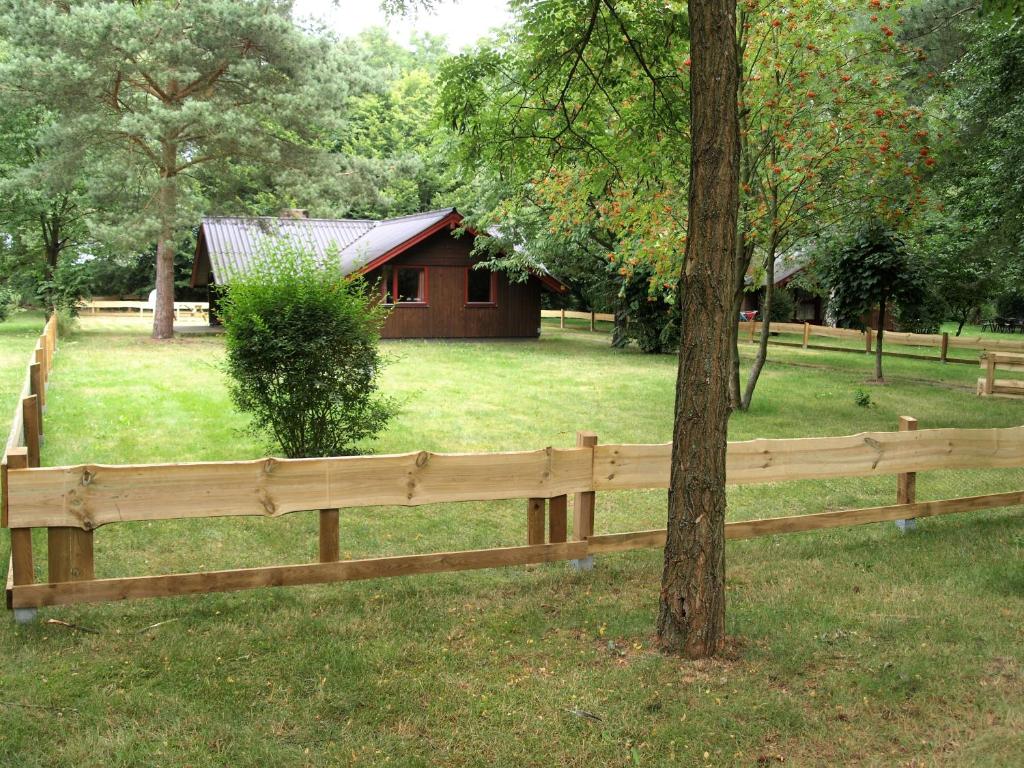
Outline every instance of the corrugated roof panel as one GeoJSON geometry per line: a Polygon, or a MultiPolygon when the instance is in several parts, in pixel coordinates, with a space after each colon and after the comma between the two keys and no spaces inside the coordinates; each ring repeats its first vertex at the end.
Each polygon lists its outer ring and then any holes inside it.
{"type": "Polygon", "coordinates": [[[450,208],[379,221],[356,219],[300,219],[265,217],[209,217],[201,220],[214,277],[223,282],[226,276],[247,271],[261,239],[271,235],[291,238],[311,248],[318,258],[325,258],[332,247],[337,248],[345,273],[351,273],[438,223],[456,209],[450,208]]]}

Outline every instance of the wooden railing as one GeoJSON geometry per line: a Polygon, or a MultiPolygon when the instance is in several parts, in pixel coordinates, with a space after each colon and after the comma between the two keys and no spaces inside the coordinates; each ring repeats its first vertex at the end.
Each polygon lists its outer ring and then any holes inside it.
{"type": "Polygon", "coordinates": [[[541,316],[551,318],[559,318],[560,324],[560,328],[565,329],[565,319],[577,319],[590,321],[590,331],[597,331],[597,321],[614,323],[615,319],[614,314],[608,313],[598,313],[593,311],[587,312],[559,309],[557,310],[541,310],[541,316]]]}
{"type": "MultiPolygon", "coordinates": [[[[956,337],[944,332],[940,334],[919,334],[886,330],[884,334],[884,347],[900,346],[937,349],[936,354],[925,354],[920,349],[914,353],[887,351],[887,355],[953,363],[976,364],[978,358],[950,357],[950,351],[965,350],[1024,352],[1024,341],[975,337],[956,337]]],[[[789,334],[799,334],[802,338],[801,342],[772,339],[770,343],[814,349],[849,352],[859,352],[856,348],[810,343],[813,337],[859,340],[865,353],[873,353],[878,331],[870,329],[865,331],[816,325],[808,323],[793,323],[771,322],[769,326],[770,333],[789,334]]],[[[759,321],[740,322],[750,341],[756,340],[764,324],[759,321]]]]}
{"type": "MultiPolygon", "coordinates": [[[[144,301],[112,300],[87,300],[79,303],[80,311],[88,314],[137,312],[140,316],[154,312],[154,305],[144,301]]],[[[207,317],[209,310],[209,302],[174,302],[174,313],[176,319],[183,315],[202,317],[207,317]]]]}
{"type": "Polygon", "coordinates": [[[981,368],[985,371],[985,375],[977,380],[977,394],[984,396],[990,396],[1020,398],[1024,396],[1024,380],[1018,379],[995,379],[997,368],[1006,371],[1024,372],[1024,355],[1001,352],[984,352],[979,361],[981,368]]]}
{"type": "MultiPolygon", "coordinates": [[[[424,451],[399,455],[116,466],[84,465],[39,468],[21,447],[8,452],[3,491],[3,524],[12,530],[12,558],[7,592],[9,608],[28,609],[51,605],[328,582],[565,560],[582,561],[595,554],[664,545],[665,529],[595,534],[596,494],[619,490],[668,488],[671,450],[670,444],[599,445],[595,434],[580,432],[575,447],[519,452],[444,454],[424,451]],[[320,562],[224,571],[94,579],[93,546],[94,530],[106,524],[228,516],[277,517],[304,510],[320,510],[320,562]],[[526,545],[343,561],[339,560],[339,507],[400,506],[509,499],[526,500],[526,545]],[[48,529],[48,582],[35,583],[30,535],[33,528],[48,529]],[[568,523],[569,497],[573,496],[571,536],[568,523]]],[[[912,431],[917,422],[905,417],[899,432],[876,432],[837,437],[750,440],[728,444],[727,482],[733,485],[847,477],[897,476],[898,496],[894,505],[726,523],[726,538],[737,539],[1024,504],[1024,490],[918,503],[912,481],[918,471],[1024,467],[1024,427],[1001,429],[939,429],[912,431]]]]}

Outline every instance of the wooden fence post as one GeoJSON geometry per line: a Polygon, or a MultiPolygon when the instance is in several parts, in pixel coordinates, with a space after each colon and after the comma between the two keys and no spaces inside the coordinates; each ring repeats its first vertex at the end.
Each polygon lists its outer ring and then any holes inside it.
{"type": "Polygon", "coordinates": [[[533,545],[544,544],[545,528],[545,498],[529,498],[527,508],[527,545],[533,545]]]}
{"type": "Polygon", "coordinates": [[[567,495],[552,497],[549,501],[549,543],[564,543],[567,539],[567,495]]]}
{"type": "MultiPolygon", "coordinates": [[[[32,530],[28,528],[10,528],[11,557],[10,562],[10,582],[12,586],[32,585],[35,581],[32,545],[32,530]]],[[[3,505],[2,524],[7,527],[8,523],[7,470],[25,469],[30,466],[27,447],[15,447],[8,450],[6,461],[2,464],[3,486],[3,505]]],[[[16,623],[28,623],[36,617],[37,612],[35,608],[13,610],[16,623]]],[[[7,593],[7,601],[10,608],[11,593],[7,593]]]]}
{"type": "Polygon", "coordinates": [[[871,354],[872,350],[873,330],[868,326],[865,331],[865,343],[866,347],[865,350],[866,354],[871,354]]]}
{"type": "MultiPolygon", "coordinates": [[[[573,541],[584,541],[593,535],[594,529],[595,503],[596,499],[594,491],[575,493],[573,515],[573,541]]],[[[598,437],[595,433],[587,431],[578,431],[577,436],[577,447],[595,447],[598,442],[598,437]]],[[[573,567],[580,570],[591,570],[593,566],[593,556],[589,556],[584,559],[570,561],[573,567]]]]}
{"type": "Polygon", "coordinates": [[[561,307],[560,314],[560,328],[563,329],[565,328],[565,309],[561,307]]]}
{"type": "Polygon", "coordinates": [[[40,366],[41,378],[42,385],[44,388],[48,380],[48,370],[46,366],[46,355],[41,341],[37,343],[35,354],[35,363],[40,366]]]}
{"type": "Polygon", "coordinates": [[[983,394],[988,395],[993,395],[996,365],[994,353],[987,352],[985,356],[986,364],[986,373],[983,394]]]}
{"type": "Polygon", "coordinates": [[[752,344],[755,340],[756,324],[756,318],[753,316],[749,322],[749,339],[752,344]]]}
{"type": "Polygon", "coordinates": [[[38,399],[37,395],[30,395],[22,399],[22,413],[25,445],[28,457],[28,467],[40,467],[40,437],[41,433],[39,416],[38,399]]]}
{"type": "MultiPolygon", "coordinates": [[[[916,472],[897,474],[897,504],[910,504],[916,502],[916,472]]],[[[916,418],[901,415],[899,422],[899,431],[916,431],[918,422],[916,418]]],[[[904,533],[914,529],[917,521],[911,518],[896,521],[897,528],[904,533]]]]}
{"type": "Polygon", "coordinates": [[[36,362],[29,365],[30,383],[30,392],[37,397],[37,403],[39,411],[40,433],[43,432],[42,416],[45,406],[45,386],[43,381],[41,368],[40,364],[36,362]]]}
{"type": "Polygon", "coordinates": [[[596,313],[592,310],[590,314],[590,331],[595,333],[596,329],[596,313]]]}
{"type": "Polygon", "coordinates": [[[811,328],[810,323],[806,322],[804,324],[803,339],[802,348],[806,349],[808,348],[810,333],[811,328]]]}
{"type": "Polygon", "coordinates": [[[947,362],[949,341],[949,336],[948,332],[943,332],[942,335],[940,351],[940,361],[944,363],[947,362]]]}
{"type": "Polygon", "coordinates": [[[319,514],[319,562],[337,562],[340,558],[340,552],[339,509],[320,509],[319,514]]]}

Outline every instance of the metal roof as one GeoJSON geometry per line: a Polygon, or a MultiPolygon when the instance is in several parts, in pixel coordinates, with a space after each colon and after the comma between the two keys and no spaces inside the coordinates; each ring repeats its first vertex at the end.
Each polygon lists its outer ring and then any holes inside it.
{"type": "Polygon", "coordinates": [[[257,253],[260,240],[266,237],[285,237],[311,249],[318,258],[323,259],[332,251],[337,253],[346,274],[354,272],[439,223],[443,219],[456,212],[454,207],[378,221],[362,219],[324,219],[257,217],[203,217],[199,237],[204,237],[212,271],[222,283],[233,274],[246,272],[253,256],[257,253]]]}

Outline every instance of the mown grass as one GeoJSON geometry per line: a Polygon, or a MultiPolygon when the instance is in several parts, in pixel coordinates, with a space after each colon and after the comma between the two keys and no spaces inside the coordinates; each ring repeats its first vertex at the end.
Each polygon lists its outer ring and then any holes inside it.
{"type": "MultiPolygon", "coordinates": [[[[565,564],[47,610],[36,625],[0,624],[0,765],[34,766],[639,765],[861,764],[1010,765],[1024,752],[1024,527],[1019,508],[924,520],[910,536],[883,525],[729,543],[727,552],[729,652],[721,660],[697,663],[662,656],[652,648],[661,554],[636,552],[599,558],[594,572],[577,574],[565,564]],[[52,617],[96,631],[43,623],[52,617]]],[[[671,434],[675,359],[607,349],[607,336],[546,328],[540,342],[392,343],[385,387],[405,403],[400,417],[372,447],[374,451],[519,449],[573,444],[576,429],[594,429],[603,442],[666,442],[671,434]]],[[[266,451],[232,408],[219,369],[223,342],[212,337],[153,344],[143,326],[124,320],[86,320],[75,337],[64,340],[51,382],[44,464],[250,458],[266,451]]],[[[871,357],[775,347],[751,412],[732,418],[731,438],[835,434],[894,427],[899,414],[916,415],[922,426],[1007,426],[1022,423],[1024,403],[976,398],[973,368],[894,358],[886,360],[887,386],[873,386],[871,357]],[[872,408],[855,404],[857,389],[870,393],[872,408]]],[[[277,520],[215,520],[107,526],[95,534],[99,576],[308,561],[315,555],[315,515],[302,513],[277,520]]],[[[353,556],[524,543],[525,502],[347,510],[342,515],[342,553],[353,556]]],[[[781,484],[730,489],[731,520],[894,501],[894,479],[781,484]]],[[[664,492],[598,494],[598,532],[664,525],[664,492]]],[[[921,474],[919,496],[929,498],[1024,487],[1024,472],[921,474]]],[[[40,578],[45,547],[38,539],[40,578]]]]}

